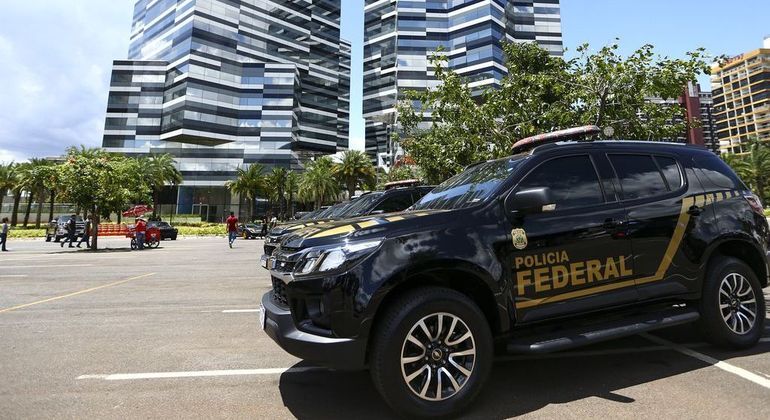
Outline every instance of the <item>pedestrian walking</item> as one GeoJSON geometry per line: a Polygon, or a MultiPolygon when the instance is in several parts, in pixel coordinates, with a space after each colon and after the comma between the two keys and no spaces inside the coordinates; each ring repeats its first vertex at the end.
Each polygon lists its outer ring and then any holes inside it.
{"type": "Polygon", "coordinates": [[[92,216],[88,216],[85,221],[84,230],[84,234],[77,246],[77,248],[81,248],[82,243],[85,242],[88,249],[89,247],[90,249],[90,238],[92,226],[92,216]]]}
{"type": "Polygon", "coordinates": [[[64,241],[60,244],[63,249],[65,243],[69,242],[69,248],[74,248],[74,242],[76,239],[76,231],[77,227],[76,222],[76,217],[77,217],[74,213],[70,218],[66,225],[67,237],[64,241]]]}
{"type": "Polygon", "coordinates": [[[140,217],[136,219],[135,225],[136,241],[138,250],[142,250],[144,249],[146,229],[146,223],[144,219],[140,217]]]}
{"type": "Polygon", "coordinates": [[[273,216],[270,222],[270,229],[274,229],[278,222],[278,220],[276,216],[273,216]]]}
{"type": "Polygon", "coordinates": [[[229,247],[233,249],[233,244],[236,239],[238,235],[238,228],[237,230],[238,218],[234,214],[234,212],[230,212],[230,216],[226,220],[227,229],[228,231],[229,247]]]}
{"type": "Polygon", "coordinates": [[[0,229],[0,244],[2,247],[2,252],[8,252],[7,245],[7,239],[9,228],[8,219],[9,218],[5,217],[2,220],[2,225],[0,229]]]}
{"type": "Polygon", "coordinates": [[[261,234],[263,240],[267,235],[268,231],[268,224],[267,219],[263,217],[261,221],[261,234]]]}

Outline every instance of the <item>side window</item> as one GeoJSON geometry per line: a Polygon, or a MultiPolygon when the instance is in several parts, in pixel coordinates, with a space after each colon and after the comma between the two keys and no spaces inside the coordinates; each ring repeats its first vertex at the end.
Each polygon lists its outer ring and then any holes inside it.
{"type": "Polygon", "coordinates": [[[694,159],[696,165],[704,176],[699,178],[704,185],[707,191],[717,189],[735,189],[742,190],[747,189],[743,183],[727,164],[718,157],[714,155],[712,156],[699,156],[694,159]]]}
{"type": "Polygon", "coordinates": [[[676,191],[684,185],[680,166],[675,159],[669,157],[655,156],[655,159],[659,167],[662,172],[667,183],[670,191],[676,191]]]}
{"type": "Polygon", "coordinates": [[[572,156],[553,159],[542,164],[529,174],[519,185],[518,190],[543,187],[549,187],[553,195],[557,210],[561,210],[598,204],[604,203],[604,199],[598,176],[591,159],[586,155],[581,156],[572,156]]]}
{"type": "Polygon", "coordinates": [[[373,211],[382,211],[386,213],[402,211],[411,206],[413,203],[411,196],[411,193],[407,193],[395,194],[387,198],[376,207],[373,211]]]}
{"type": "Polygon", "coordinates": [[[608,155],[618,177],[620,182],[624,200],[631,200],[665,194],[669,191],[662,175],[651,155],[628,155],[616,154],[614,155],[608,155]]]}

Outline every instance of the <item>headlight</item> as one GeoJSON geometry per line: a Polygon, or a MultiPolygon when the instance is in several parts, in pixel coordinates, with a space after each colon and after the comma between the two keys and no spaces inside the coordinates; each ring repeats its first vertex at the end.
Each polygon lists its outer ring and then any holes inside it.
{"type": "Polygon", "coordinates": [[[300,261],[296,266],[294,273],[297,275],[304,275],[314,273],[335,271],[345,267],[349,267],[370,254],[380,246],[382,239],[375,240],[349,243],[341,246],[323,249],[310,250],[300,261]]]}

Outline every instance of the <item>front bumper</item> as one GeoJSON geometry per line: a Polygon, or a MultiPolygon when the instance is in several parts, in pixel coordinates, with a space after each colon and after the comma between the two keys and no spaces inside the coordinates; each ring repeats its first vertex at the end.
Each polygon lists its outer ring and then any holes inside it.
{"type": "Polygon", "coordinates": [[[366,343],[363,339],[339,338],[325,337],[304,332],[297,329],[290,311],[280,307],[273,302],[271,291],[262,296],[262,305],[264,309],[265,321],[265,332],[282,348],[289,353],[299,358],[320,364],[327,367],[344,370],[360,370],[366,367],[365,359],[366,343]]]}

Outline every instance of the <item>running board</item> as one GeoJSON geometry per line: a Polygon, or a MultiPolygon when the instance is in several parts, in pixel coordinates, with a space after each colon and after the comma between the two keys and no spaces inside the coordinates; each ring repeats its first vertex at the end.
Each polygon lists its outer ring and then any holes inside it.
{"type": "Polygon", "coordinates": [[[549,353],[637,334],[663,328],[697,321],[700,316],[697,310],[689,308],[672,308],[664,311],[632,316],[627,318],[568,330],[512,339],[507,345],[507,352],[512,353],[549,353]]]}

